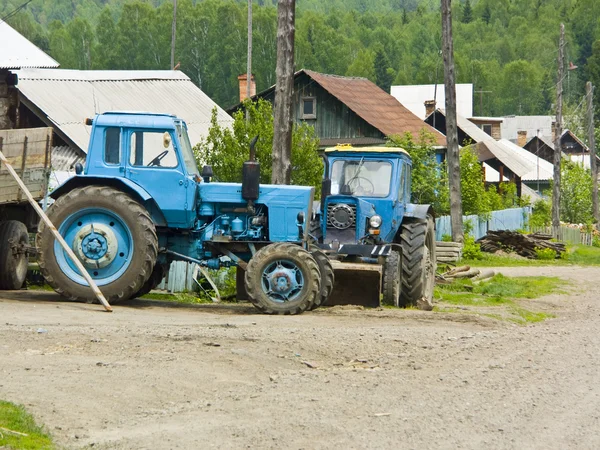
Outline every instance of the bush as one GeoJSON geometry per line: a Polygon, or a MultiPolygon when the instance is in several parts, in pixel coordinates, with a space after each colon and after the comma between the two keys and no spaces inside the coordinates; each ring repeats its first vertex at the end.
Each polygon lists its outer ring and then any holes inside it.
{"type": "Polygon", "coordinates": [[[542,199],[535,202],[531,216],[530,221],[530,227],[543,227],[550,226],[551,222],[551,211],[552,207],[550,201],[542,199]]]}
{"type": "Polygon", "coordinates": [[[462,257],[465,259],[475,259],[479,260],[483,259],[483,255],[480,244],[476,243],[474,237],[469,234],[465,234],[462,257]]]}
{"type": "Polygon", "coordinates": [[[452,238],[451,235],[445,234],[443,235],[442,236],[442,242],[452,242],[452,238]]]}
{"type": "Polygon", "coordinates": [[[535,251],[537,259],[542,260],[553,260],[557,258],[557,252],[554,250],[550,248],[546,248],[544,249],[540,248],[536,248],[535,251]]]}

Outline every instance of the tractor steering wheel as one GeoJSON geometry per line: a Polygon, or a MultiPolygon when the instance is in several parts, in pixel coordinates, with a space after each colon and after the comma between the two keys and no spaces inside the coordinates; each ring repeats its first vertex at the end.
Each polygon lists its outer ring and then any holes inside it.
{"type": "Polygon", "coordinates": [[[161,166],[160,163],[160,161],[170,152],[167,150],[165,150],[158,155],[147,164],[148,167],[157,166],[161,166]]]}
{"type": "Polygon", "coordinates": [[[364,195],[369,195],[374,193],[375,189],[374,185],[369,179],[362,177],[356,177],[351,180],[349,184],[352,190],[353,194],[364,195]],[[367,182],[366,186],[361,185],[360,180],[367,182]],[[363,192],[358,192],[360,190],[363,192]]]}

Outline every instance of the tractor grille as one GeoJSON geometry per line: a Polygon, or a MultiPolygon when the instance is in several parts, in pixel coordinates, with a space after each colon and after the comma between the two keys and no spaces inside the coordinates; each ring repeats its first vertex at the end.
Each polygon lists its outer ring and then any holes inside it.
{"type": "Polygon", "coordinates": [[[329,204],[327,208],[327,225],[340,230],[344,230],[356,225],[356,213],[357,209],[356,205],[341,203],[336,204],[329,204]]]}

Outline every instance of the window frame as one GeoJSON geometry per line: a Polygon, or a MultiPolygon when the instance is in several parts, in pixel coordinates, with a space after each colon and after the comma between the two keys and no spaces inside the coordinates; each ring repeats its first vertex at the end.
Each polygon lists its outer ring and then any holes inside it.
{"type": "Polygon", "coordinates": [[[121,166],[123,162],[123,150],[122,146],[123,142],[122,137],[122,128],[117,126],[108,126],[104,128],[103,139],[103,161],[105,165],[112,166],[121,166]],[[109,162],[107,159],[107,136],[110,130],[117,130],[118,134],[118,162],[109,162]]]}
{"type": "Polygon", "coordinates": [[[481,127],[484,132],[490,136],[492,136],[493,127],[492,124],[482,124],[481,127]],[[487,130],[486,132],[486,127],[489,127],[489,134],[487,130]]]}
{"type": "Polygon", "coordinates": [[[176,130],[167,128],[161,130],[144,128],[129,128],[127,135],[127,147],[128,151],[126,165],[134,169],[158,169],[169,170],[180,169],[182,166],[182,162],[178,150],[179,143],[175,139],[177,135],[176,130]],[[144,164],[140,165],[136,165],[130,161],[133,155],[132,137],[138,132],[163,134],[167,131],[171,138],[171,142],[177,163],[175,166],[148,166],[144,164]]]}
{"type": "Polygon", "coordinates": [[[306,120],[313,120],[317,118],[317,108],[316,97],[312,96],[304,96],[306,97],[301,97],[301,119],[306,120]],[[312,101],[313,109],[313,113],[311,114],[307,114],[303,111],[305,102],[312,101]]]}

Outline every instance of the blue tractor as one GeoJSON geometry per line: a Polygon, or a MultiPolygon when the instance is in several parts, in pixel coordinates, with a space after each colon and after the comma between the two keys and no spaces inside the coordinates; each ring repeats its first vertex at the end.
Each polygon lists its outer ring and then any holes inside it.
{"type": "MultiPolygon", "coordinates": [[[[333,271],[327,257],[317,250],[308,251],[308,232],[315,188],[298,186],[259,185],[259,167],[250,150],[250,160],[244,163],[242,184],[211,182],[212,168],[206,165],[199,173],[184,122],[173,115],[119,112],[99,114],[86,122],[92,126],[86,164],[76,168],[76,175],[51,193],[55,201],[48,211],[48,216],[111,303],[143,295],[160,283],[170,263],[176,260],[194,262],[213,269],[235,265],[245,270],[245,286],[251,301],[261,312],[269,314],[297,314],[321,304],[329,294],[333,285],[333,271]]],[[[49,229],[42,222],[37,237],[40,269],[49,284],[59,293],[72,300],[93,301],[95,297],[76,267],[53,237],[49,229]]]]}
{"type": "MultiPolygon", "coordinates": [[[[311,230],[311,235],[318,245],[330,258],[345,262],[381,264],[382,268],[381,291],[384,303],[400,306],[416,305],[424,309],[431,309],[436,266],[434,220],[432,207],[410,203],[411,187],[411,159],[407,152],[400,148],[383,147],[355,148],[348,145],[339,145],[324,152],[325,170],[321,204],[311,230]]],[[[360,284],[360,277],[355,277],[356,282],[360,284]]],[[[344,264],[335,266],[342,269],[344,264]]]]}

